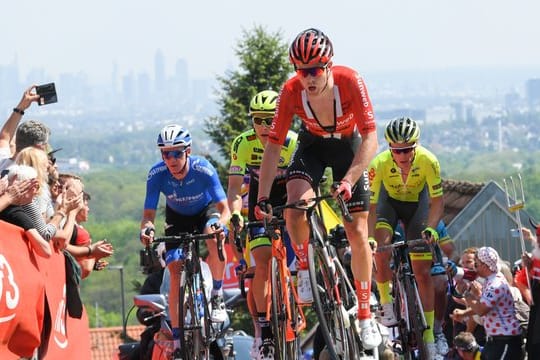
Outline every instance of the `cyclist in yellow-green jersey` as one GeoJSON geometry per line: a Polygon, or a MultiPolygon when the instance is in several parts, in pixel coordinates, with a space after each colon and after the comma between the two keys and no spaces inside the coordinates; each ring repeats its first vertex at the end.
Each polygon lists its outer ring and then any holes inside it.
{"type": "MultiPolygon", "coordinates": [[[[241,213],[242,205],[241,188],[245,174],[250,176],[248,199],[248,220],[256,221],[254,210],[258,197],[259,170],[275,110],[278,93],[267,89],[255,95],[250,104],[250,115],[252,120],[253,128],[241,134],[232,142],[231,151],[231,162],[229,170],[228,197],[229,205],[236,222],[243,226],[241,213]]],[[[250,292],[255,303],[257,321],[255,348],[251,355],[252,358],[262,358],[267,359],[274,355],[274,347],[271,325],[266,316],[266,310],[267,304],[266,297],[271,295],[266,293],[268,278],[268,266],[272,253],[270,240],[264,233],[264,228],[249,228],[249,246],[255,265],[254,277],[251,283],[250,292]]],[[[274,206],[285,204],[287,199],[286,186],[286,171],[297,144],[297,133],[289,131],[281,148],[276,176],[273,182],[269,198],[270,203],[274,206]]],[[[288,252],[294,259],[294,254],[291,248],[288,252]]]]}
{"type": "MultiPolygon", "coordinates": [[[[409,240],[423,238],[427,240],[425,244],[409,248],[413,270],[417,280],[419,292],[428,326],[424,333],[424,339],[431,359],[442,358],[436,345],[433,331],[434,323],[434,314],[435,290],[431,275],[432,253],[427,241],[438,240],[437,227],[444,210],[442,183],[439,161],[430,151],[418,144],[421,129],[414,120],[407,117],[402,117],[390,121],[386,127],[385,136],[390,148],[378,154],[371,162],[368,168],[371,192],[368,224],[370,240],[374,240],[381,245],[390,243],[399,220],[405,227],[405,238],[409,240]]],[[[377,252],[375,259],[377,270],[375,276],[381,297],[382,312],[381,321],[384,325],[391,326],[397,322],[393,310],[390,289],[392,274],[390,267],[390,258],[391,252],[377,252]]]]}

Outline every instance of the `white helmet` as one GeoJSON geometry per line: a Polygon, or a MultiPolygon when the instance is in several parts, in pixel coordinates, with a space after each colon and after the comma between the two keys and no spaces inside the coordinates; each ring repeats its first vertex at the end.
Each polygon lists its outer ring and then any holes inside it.
{"type": "Polygon", "coordinates": [[[168,125],[163,128],[158,136],[157,141],[157,146],[161,148],[162,147],[173,147],[182,146],[187,147],[191,146],[192,142],[191,137],[189,131],[185,129],[181,126],[176,124],[171,124],[173,125],[168,125]]]}

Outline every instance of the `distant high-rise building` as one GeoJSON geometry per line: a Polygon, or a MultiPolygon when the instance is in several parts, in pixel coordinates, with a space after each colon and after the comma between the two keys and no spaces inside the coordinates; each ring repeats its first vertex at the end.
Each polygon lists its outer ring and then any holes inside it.
{"type": "Polygon", "coordinates": [[[178,90],[178,94],[182,97],[186,97],[189,93],[189,84],[188,65],[185,59],[180,58],[176,61],[174,81],[173,88],[178,90]]]}
{"type": "Polygon", "coordinates": [[[160,93],[164,92],[166,87],[165,64],[165,60],[162,51],[158,49],[156,52],[154,59],[154,83],[156,92],[160,93]]]}
{"type": "Polygon", "coordinates": [[[133,105],[135,102],[135,82],[133,72],[131,72],[123,76],[122,81],[122,92],[125,103],[129,106],[133,105]]]}
{"type": "Polygon", "coordinates": [[[526,85],[526,94],[528,103],[530,108],[532,108],[540,106],[540,78],[535,78],[527,80],[526,85]]]}
{"type": "Polygon", "coordinates": [[[150,77],[147,73],[143,72],[138,74],[137,79],[137,99],[139,104],[146,105],[151,102],[151,81],[150,77]]]}

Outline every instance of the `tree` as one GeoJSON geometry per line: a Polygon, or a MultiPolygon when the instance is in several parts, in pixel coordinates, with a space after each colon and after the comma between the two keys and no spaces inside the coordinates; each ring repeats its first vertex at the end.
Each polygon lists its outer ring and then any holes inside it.
{"type": "Polygon", "coordinates": [[[273,90],[278,91],[293,70],[288,60],[288,45],[283,40],[281,32],[269,33],[263,26],[256,26],[248,32],[245,28],[242,32],[242,38],[238,43],[235,52],[239,59],[239,69],[227,71],[225,75],[217,77],[222,89],[218,93],[218,104],[221,109],[220,115],[208,118],[205,122],[205,131],[218,146],[222,158],[229,159],[230,145],[234,138],[250,126],[248,115],[250,99],[258,92],[264,90],[273,90]]]}

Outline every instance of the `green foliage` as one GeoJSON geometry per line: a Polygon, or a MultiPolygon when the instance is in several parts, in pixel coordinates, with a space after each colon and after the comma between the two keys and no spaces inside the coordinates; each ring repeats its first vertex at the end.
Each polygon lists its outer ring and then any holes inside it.
{"type": "Polygon", "coordinates": [[[220,109],[220,115],[209,117],[205,122],[205,131],[218,146],[219,152],[225,159],[229,159],[230,144],[236,136],[250,127],[250,122],[248,117],[249,105],[252,97],[259,91],[270,89],[278,91],[293,69],[288,60],[288,45],[284,42],[281,32],[269,33],[263,26],[256,26],[251,30],[243,30],[241,39],[237,45],[235,52],[239,60],[239,68],[233,71],[229,71],[223,76],[217,76],[222,90],[218,92],[217,102],[220,109]]]}

